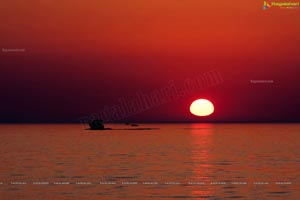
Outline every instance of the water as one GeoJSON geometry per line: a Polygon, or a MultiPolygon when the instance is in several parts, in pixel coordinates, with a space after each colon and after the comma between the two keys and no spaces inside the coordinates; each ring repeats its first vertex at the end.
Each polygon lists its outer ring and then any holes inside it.
{"type": "Polygon", "coordinates": [[[10,124],[0,126],[0,200],[21,199],[114,199],[119,198],[144,199],[300,199],[300,124],[143,124],[138,127],[132,127],[120,124],[107,125],[115,130],[95,131],[83,129],[82,125],[68,124],[10,124]],[[151,130],[121,130],[136,128],[159,128],[151,130]]]}

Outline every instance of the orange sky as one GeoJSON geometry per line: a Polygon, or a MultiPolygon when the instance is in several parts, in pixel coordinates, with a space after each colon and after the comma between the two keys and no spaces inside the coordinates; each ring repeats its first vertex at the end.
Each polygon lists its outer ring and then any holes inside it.
{"type": "Polygon", "coordinates": [[[92,53],[111,52],[115,53],[144,52],[203,54],[210,56],[218,55],[227,57],[233,54],[248,55],[266,54],[292,56],[300,42],[299,31],[300,14],[299,9],[287,10],[272,8],[266,11],[262,10],[263,1],[242,1],[232,0],[226,1],[220,0],[210,1],[188,0],[184,1],[162,0],[143,1],[139,0],[62,0],[58,1],[44,0],[11,0],[0,2],[1,43],[3,47],[29,47],[35,52],[58,52],[79,54],[85,52],[92,53]],[[280,48],[287,45],[287,48],[280,48]]]}
{"type": "Polygon", "coordinates": [[[131,96],[140,90],[150,91],[165,86],[168,80],[173,80],[178,83],[189,77],[215,69],[219,70],[224,78],[224,84],[217,89],[209,88],[203,93],[195,93],[190,97],[182,100],[181,105],[176,102],[149,113],[143,114],[136,119],[152,119],[162,115],[162,120],[198,120],[189,115],[189,104],[196,98],[210,98],[216,105],[215,115],[212,119],[222,120],[227,119],[267,119],[271,117],[294,118],[298,116],[293,106],[298,105],[300,99],[296,92],[299,88],[300,58],[300,9],[283,9],[272,7],[263,11],[263,1],[217,0],[211,1],[189,0],[182,1],[170,0],[56,0],[0,0],[0,48],[23,48],[27,50],[23,53],[8,53],[0,52],[0,84],[9,87],[3,93],[9,99],[2,99],[2,119],[29,118],[33,120],[43,118],[76,119],[84,114],[99,111],[105,106],[116,102],[118,98],[131,96]],[[274,80],[274,85],[249,85],[250,79],[261,79],[274,80]],[[12,113],[16,105],[20,105],[16,112],[12,113]],[[26,96],[25,102],[21,100],[26,96]]]}

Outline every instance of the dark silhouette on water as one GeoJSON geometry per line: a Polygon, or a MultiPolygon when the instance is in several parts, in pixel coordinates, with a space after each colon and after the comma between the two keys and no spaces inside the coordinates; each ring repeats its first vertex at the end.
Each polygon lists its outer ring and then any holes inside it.
{"type": "Polygon", "coordinates": [[[92,130],[105,130],[104,125],[102,120],[93,120],[89,122],[89,125],[92,130]]]}
{"type": "MultiPolygon", "coordinates": [[[[117,129],[105,128],[102,120],[91,120],[89,123],[90,129],[88,130],[158,130],[158,128],[131,128],[117,129]]],[[[140,126],[137,124],[131,124],[131,126],[140,126]]]]}
{"type": "Polygon", "coordinates": [[[127,123],[123,123],[126,125],[134,126],[138,126],[140,125],[136,124],[125,122],[127,123]]]}

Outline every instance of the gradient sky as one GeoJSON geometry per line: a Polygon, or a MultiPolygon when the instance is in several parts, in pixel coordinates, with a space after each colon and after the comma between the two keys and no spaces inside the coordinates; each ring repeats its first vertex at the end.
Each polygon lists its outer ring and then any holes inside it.
{"type": "Polygon", "coordinates": [[[107,106],[117,104],[120,97],[131,99],[138,90],[147,93],[166,86],[171,79],[180,87],[185,79],[215,69],[222,75],[224,83],[195,92],[185,97],[156,107],[123,120],[126,121],[213,121],[299,121],[300,85],[300,9],[289,9],[271,8],[263,10],[263,1],[216,0],[212,1],[187,0],[183,1],[165,0],[59,0],[1,0],[0,5],[0,72],[1,95],[0,106],[0,122],[57,122],[76,121],[81,117],[97,112],[107,106]],[[215,113],[209,117],[203,118],[192,116],[189,111],[190,102],[198,98],[208,98],[215,104],[215,113]],[[249,80],[273,80],[274,83],[253,84],[249,80]],[[2,49],[17,49],[26,49],[26,52],[6,52],[2,49]]]}

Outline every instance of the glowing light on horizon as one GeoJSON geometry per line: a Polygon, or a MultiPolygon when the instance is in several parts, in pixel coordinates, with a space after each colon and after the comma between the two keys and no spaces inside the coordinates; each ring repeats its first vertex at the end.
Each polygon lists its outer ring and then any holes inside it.
{"type": "Polygon", "coordinates": [[[190,107],[190,111],[193,115],[200,116],[207,116],[211,115],[214,111],[214,106],[211,101],[210,101],[206,99],[200,99],[193,101],[193,102],[190,107]]]}

